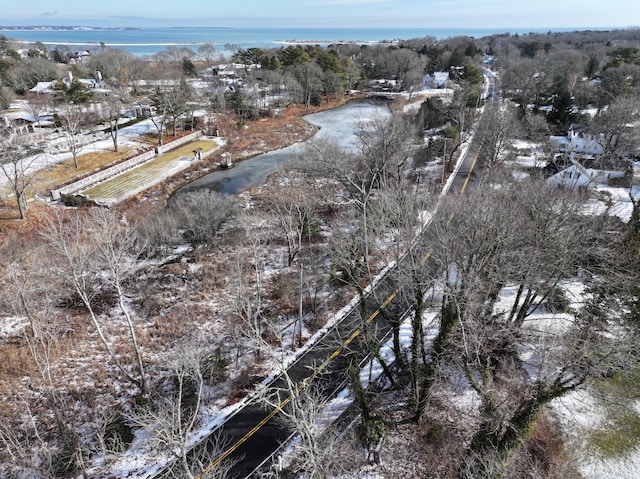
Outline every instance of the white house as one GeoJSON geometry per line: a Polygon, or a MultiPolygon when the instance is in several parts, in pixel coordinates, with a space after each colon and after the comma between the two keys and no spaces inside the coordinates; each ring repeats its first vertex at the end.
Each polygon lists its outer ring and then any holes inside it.
{"type": "Polygon", "coordinates": [[[444,88],[450,80],[449,72],[435,72],[430,75],[426,75],[424,81],[424,87],[428,89],[433,89],[444,88]]]}
{"type": "Polygon", "coordinates": [[[569,128],[566,136],[551,136],[550,139],[558,151],[562,152],[569,151],[582,154],[591,155],[600,155],[604,152],[602,145],[600,144],[598,136],[589,133],[586,125],[578,124],[571,124],[569,128]]]}
{"type": "Polygon", "coordinates": [[[569,159],[572,165],[565,169],[557,173],[546,180],[547,184],[554,184],[567,187],[594,188],[601,183],[605,183],[611,178],[623,178],[626,172],[622,171],[600,170],[583,167],[575,158],[572,153],[569,159]]]}
{"type": "Polygon", "coordinates": [[[36,86],[35,86],[29,90],[30,92],[35,93],[38,95],[43,94],[47,94],[55,92],[54,87],[56,81],[49,81],[47,82],[37,82],[36,86]]]}
{"type": "MultiPolygon", "coordinates": [[[[97,78],[81,78],[77,80],[93,92],[99,92],[108,94],[111,90],[107,88],[101,76],[100,72],[97,72],[97,78]]],[[[39,82],[32,88],[29,91],[38,95],[41,94],[55,93],[55,85],[58,81],[51,81],[49,82],[39,82]]],[[[70,71],[67,75],[60,80],[68,87],[73,80],[73,76],[70,71]]]]}
{"type": "Polygon", "coordinates": [[[261,64],[246,64],[232,63],[230,64],[221,64],[212,66],[210,69],[213,76],[232,78],[236,78],[241,70],[242,71],[248,72],[253,70],[257,70],[261,68],[261,64]]]}
{"type": "Polygon", "coordinates": [[[89,60],[91,53],[87,50],[82,50],[75,52],[67,52],[66,56],[67,60],[67,63],[72,65],[74,64],[83,63],[89,60]]]}

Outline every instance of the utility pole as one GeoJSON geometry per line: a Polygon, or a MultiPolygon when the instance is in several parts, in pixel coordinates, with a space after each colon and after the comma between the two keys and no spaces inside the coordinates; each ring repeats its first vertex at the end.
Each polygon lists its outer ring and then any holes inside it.
{"type": "MultiPolygon", "coordinates": [[[[298,333],[297,337],[298,347],[302,346],[302,332],[303,310],[303,264],[301,261],[299,264],[299,287],[298,322],[298,333]]],[[[294,344],[296,339],[294,338],[294,344]]]]}

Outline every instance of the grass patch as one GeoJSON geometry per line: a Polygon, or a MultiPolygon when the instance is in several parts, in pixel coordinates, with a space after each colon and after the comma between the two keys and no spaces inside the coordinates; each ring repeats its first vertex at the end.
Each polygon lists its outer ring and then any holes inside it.
{"type": "Polygon", "coordinates": [[[610,402],[628,405],[632,401],[640,400],[640,365],[635,365],[626,371],[620,372],[609,378],[595,382],[594,387],[600,395],[608,398],[610,402]]]}
{"type": "Polygon", "coordinates": [[[180,159],[185,157],[192,158],[194,149],[202,148],[203,154],[217,147],[217,143],[212,141],[204,140],[200,140],[181,146],[139,166],[87,189],[83,193],[91,198],[105,199],[114,198],[120,198],[129,191],[136,190],[140,185],[149,184],[150,180],[156,177],[162,180],[163,172],[170,168],[180,159]]]}
{"type": "Polygon", "coordinates": [[[188,143],[177,148],[166,152],[160,158],[168,160],[173,160],[184,157],[193,157],[193,151],[197,148],[202,148],[202,152],[205,153],[217,146],[216,142],[208,140],[200,140],[194,142],[188,143]]]}
{"type": "Polygon", "coordinates": [[[590,442],[601,457],[610,458],[621,458],[635,450],[640,444],[640,416],[632,410],[628,410],[614,415],[605,427],[592,431],[589,436],[590,442]]]}
{"type": "Polygon", "coordinates": [[[120,146],[118,152],[108,151],[98,151],[85,153],[78,156],[78,167],[76,170],[72,157],[61,162],[50,165],[45,168],[40,170],[33,184],[35,189],[41,191],[46,191],[54,187],[72,180],[79,176],[98,170],[112,163],[128,156],[131,152],[131,148],[120,146]]]}
{"type": "Polygon", "coordinates": [[[598,381],[593,385],[600,399],[599,403],[605,415],[604,426],[589,432],[589,442],[600,456],[607,458],[621,458],[640,447],[640,414],[633,405],[640,400],[640,366],[635,366],[629,370],[618,374],[609,379],[598,381]]]}

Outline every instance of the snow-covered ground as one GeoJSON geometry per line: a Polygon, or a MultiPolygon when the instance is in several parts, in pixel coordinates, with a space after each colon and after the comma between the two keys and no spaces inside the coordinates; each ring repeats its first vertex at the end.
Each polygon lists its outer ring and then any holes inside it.
{"type": "MultiPolygon", "coordinates": [[[[636,447],[633,451],[619,458],[605,458],[600,456],[589,443],[590,433],[601,427],[605,427],[607,419],[601,402],[596,399],[594,392],[588,389],[580,389],[552,402],[551,408],[554,414],[558,417],[567,441],[566,448],[584,479],[601,479],[606,478],[637,479],[640,475],[640,447],[636,447]]],[[[607,174],[599,175],[592,172],[591,177],[595,179],[582,185],[592,193],[586,203],[584,210],[586,214],[607,212],[618,217],[626,223],[630,220],[633,207],[630,196],[640,200],[640,186],[634,184],[631,188],[613,187],[607,184],[607,174]]],[[[513,148],[521,154],[514,162],[520,168],[539,168],[544,166],[539,159],[540,145],[520,140],[513,143],[513,148]]],[[[556,325],[564,323],[557,321],[561,315],[536,315],[534,320],[556,325]]],[[[576,292],[570,300],[574,302],[580,297],[580,289],[577,283],[571,290],[576,292]]],[[[640,163],[633,163],[635,179],[640,173],[640,163]]],[[[575,182],[567,176],[564,183],[569,187],[575,187],[575,182]]],[[[640,410],[640,402],[626,406],[640,410]]]]}
{"type": "MultiPolygon", "coordinates": [[[[640,469],[640,452],[622,460],[611,463],[591,458],[586,451],[580,452],[588,428],[597,426],[603,419],[593,398],[587,392],[581,391],[571,394],[553,406],[561,419],[571,441],[575,441],[577,457],[584,462],[584,474],[586,479],[594,479],[609,476],[626,478],[639,477],[632,473],[640,469]]],[[[117,478],[130,477],[151,477],[162,465],[162,459],[149,455],[144,434],[139,433],[130,451],[109,467],[109,477],[117,478]]],[[[594,187],[600,192],[606,192],[603,200],[593,199],[589,207],[598,208],[607,206],[604,200],[609,197],[615,206],[609,210],[625,220],[629,218],[632,208],[628,189],[610,187],[605,184],[599,184],[594,187]]],[[[238,409],[244,403],[240,402],[228,407],[218,404],[210,404],[204,411],[201,427],[193,438],[194,442],[207,435],[227,417],[238,409]]],[[[136,146],[136,139],[139,135],[155,131],[155,127],[150,119],[136,125],[120,130],[119,143],[136,146]]],[[[337,399],[328,406],[327,414],[323,416],[322,424],[326,424],[331,417],[337,415],[348,405],[350,399],[344,391],[337,399]]],[[[519,166],[536,167],[540,166],[535,154],[535,146],[520,142],[516,146],[521,151],[531,146],[532,156],[523,155],[518,161],[519,166]]],[[[379,376],[381,372],[379,364],[373,363],[368,367],[363,368],[363,383],[379,376]]],[[[107,150],[112,148],[112,141],[108,138],[91,143],[84,150],[107,150]]],[[[53,155],[43,156],[41,167],[70,158],[70,154],[61,153],[53,155]]],[[[97,477],[105,471],[99,463],[89,474],[97,477]]],[[[403,325],[402,336],[406,344],[410,337],[408,325],[403,325]]],[[[17,326],[12,322],[6,322],[6,332],[9,336],[17,326]]],[[[338,319],[354,305],[350,304],[336,314],[333,321],[338,319]]],[[[552,322],[548,315],[535,318],[541,322],[552,322]]],[[[384,355],[391,358],[388,344],[384,349],[384,355]]],[[[637,187],[633,187],[632,193],[636,198],[640,193],[637,187]]],[[[326,328],[332,327],[332,322],[316,334],[321,335],[326,328]]],[[[430,323],[433,319],[433,313],[424,318],[430,323]]],[[[378,477],[373,470],[367,477],[378,477]]],[[[262,381],[264,385],[271,380],[271,376],[262,381]]],[[[290,355],[285,361],[291,361],[296,356],[290,355]]],[[[505,290],[507,304],[509,292],[505,290]]],[[[414,104],[408,108],[416,108],[414,104]]],[[[463,402],[468,399],[460,398],[463,402]]],[[[314,342],[313,337],[309,344],[314,342]]]]}
{"type": "MultiPolygon", "coordinates": [[[[598,402],[592,392],[588,390],[578,390],[552,402],[552,410],[560,420],[566,440],[566,448],[584,479],[601,479],[605,478],[626,479],[637,479],[640,475],[640,448],[635,448],[632,452],[617,458],[606,458],[601,456],[589,443],[590,434],[599,428],[607,426],[602,404],[598,402]]],[[[640,412],[640,402],[628,405],[640,412]]]]}
{"type": "MultiPolygon", "coordinates": [[[[640,198],[640,187],[636,184],[629,188],[611,186],[606,183],[609,178],[620,177],[624,176],[624,171],[602,171],[571,166],[564,172],[572,172],[572,174],[565,174],[561,172],[547,181],[569,187],[582,187],[588,189],[592,194],[585,204],[585,214],[592,213],[598,214],[606,211],[626,222],[630,219],[633,206],[630,195],[635,199],[640,198]]],[[[522,170],[543,168],[546,163],[543,159],[542,149],[540,145],[522,140],[512,142],[512,150],[518,154],[511,164],[522,170]]],[[[633,162],[634,184],[640,175],[640,162],[633,162]]]]}
{"type": "MultiPolygon", "coordinates": [[[[640,447],[620,459],[605,459],[594,454],[587,440],[590,431],[604,425],[605,417],[592,392],[582,388],[553,402],[551,408],[559,419],[567,442],[567,450],[585,479],[600,479],[607,477],[634,479],[640,477],[640,447]]],[[[593,182],[589,187],[595,194],[585,205],[585,212],[599,213],[608,208],[608,212],[626,222],[630,219],[633,206],[629,197],[640,198],[640,187],[625,188],[608,186],[606,182],[607,175],[603,175],[600,181],[593,182]]],[[[550,313],[543,308],[531,315],[527,322],[536,329],[547,331],[551,334],[561,334],[564,329],[569,328],[574,317],[564,313],[550,313]]],[[[513,143],[514,150],[529,152],[528,155],[518,156],[514,164],[521,168],[540,168],[544,166],[539,145],[520,140],[513,143]]],[[[348,406],[353,399],[346,390],[327,406],[327,412],[318,423],[319,430],[330,422],[327,417],[338,417],[348,406]]],[[[460,409],[469,411],[477,407],[477,397],[467,386],[455,392],[452,404],[457,404],[460,409]]],[[[581,283],[577,281],[562,285],[572,306],[579,308],[583,301],[584,289],[581,283]]],[[[365,386],[371,381],[379,379],[382,375],[382,367],[374,360],[362,368],[361,381],[365,386]]],[[[514,288],[504,287],[496,309],[511,307],[515,294],[514,288]]],[[[427,341],[431,341],[437,330],[434,325],[435,313],[429,311],[425,316],[425,328],[428,332],[427,341]]],[[[373,465],[368,465],[359,471],[360,476],[369,479],[386,477],[373,465]]],[[[401,338],[403,346],[408,347],[411,339],[411,327],[406,321],[401,327],[401,338]]],[[[382,347],[382,355],[386,360],[393,361],[392,345],[388,343],[382,347]]],[[[640,402],[630,405],[640,412],[640,402]]],[[[640,172],[640,164],[634,164],[634,169],[640,172]]],[[[468,146],[463,145],[463,156],[468,146]]],[[[406,107],[410,110],[414,105],[410,104],[406,107]]]]}
{"type": "MultiPolygon", "coordinates": [[[[26,160],[25,164],[30,166],[26,172],[28,174],[45,168],[49,166],[72,158],[71,152],[65,151],[66,140],[61,135],[56,142],[52,143],[47,151],[26,160]],[[51,148],[52,145],[60,145],[55,148],[51,148]]],[[[134,148],[148,146],[148,144],[142,143],[139,139],[140,136],[148,133],[158,132],[151,119],[146,119],[134,125],[124,127],[118,131],[118,145],[123,146],[128,146],[134,148]]],[[[94,139],[91,135],[87,135],[86,143],[79,155],[90,152],[113,150],[113,143],[108,133],[98,139],[94,139]]],[[[0,187],[4,187],[8,185],[8,180],[4,175],[0,175],[0,187]]]]}

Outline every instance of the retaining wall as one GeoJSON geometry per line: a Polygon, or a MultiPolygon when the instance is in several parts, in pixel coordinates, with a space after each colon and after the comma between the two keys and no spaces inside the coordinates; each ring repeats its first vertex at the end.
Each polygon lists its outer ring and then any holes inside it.
{"type": "Polygon", "coordinates": [[[51,196],[53,200],[58,200],[64,195],[87,188],[95,184],[110,178],[152,159],[159,155],[183,145],[196,139],[204,134],[199,130],[166,144],[156,147],[157,153],[153,150],[148,151],[123,162],[103,170],[60,188],[51,190],[51,196]]]}
{"type": "MultiPolygon", "coordinates": [[[[169,177],[174,175],[179,171],[185,169],[191,165],[193,161],[184,161],[188,158],[182,158],[176,161],[183,161],[182,165],[164,173],[156,176],[145,183],[140,184],[136,187],[129,190],[125,193],[115,198],[91,198],[92,200],[101,205],[110,207],[118,203],[130,198],[143,191],[150,188],[163,181],[169,177]]],[[[202,154],[202,159],[207,158],[215,153],[219,148],[214,148],[211,150],[202,154]]]]}

